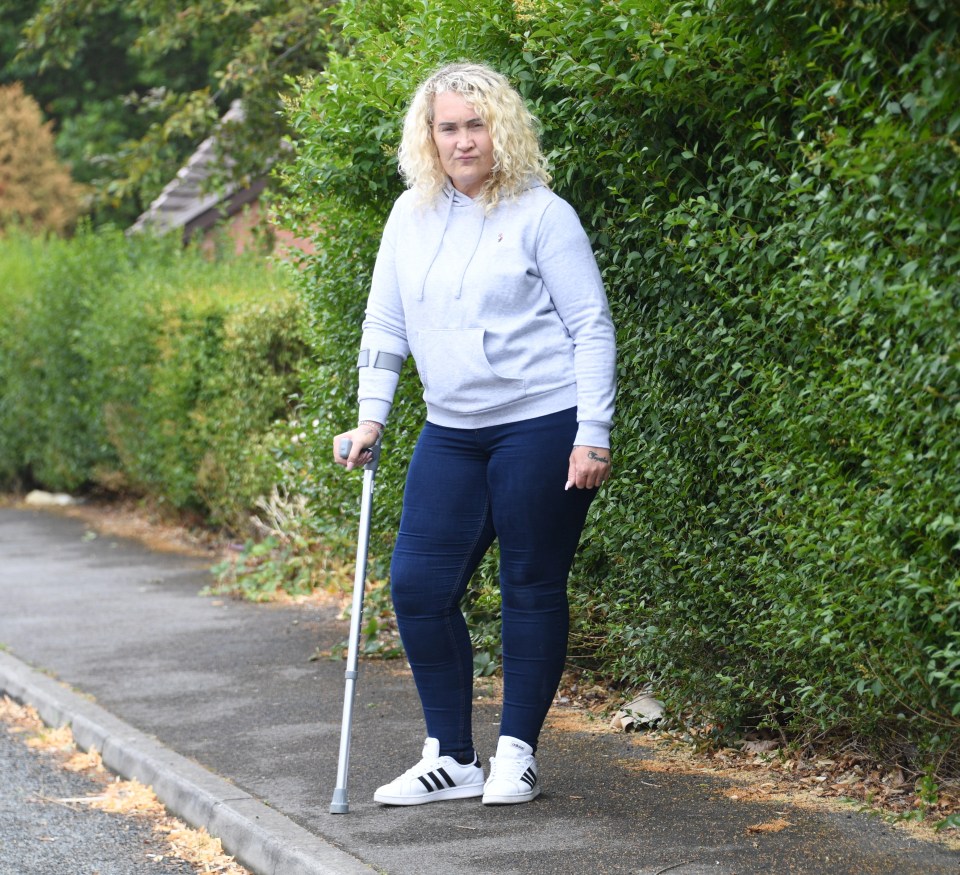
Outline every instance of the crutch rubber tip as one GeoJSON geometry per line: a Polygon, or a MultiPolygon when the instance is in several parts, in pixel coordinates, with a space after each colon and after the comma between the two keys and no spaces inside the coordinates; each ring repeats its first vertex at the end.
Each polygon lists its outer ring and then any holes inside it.
{"type": "Polygon", "coordinates": [[[347,798],[347,792],[345,788],[337,788],[334,792],[333,799],[331,803],[330,810],[330,814],[343,814],[348,813],[349,809],[347,798]]]}

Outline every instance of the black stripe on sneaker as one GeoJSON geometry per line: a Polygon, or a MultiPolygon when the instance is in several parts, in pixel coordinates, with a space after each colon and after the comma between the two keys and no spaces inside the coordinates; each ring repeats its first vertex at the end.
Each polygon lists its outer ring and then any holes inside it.
{"type": "Polygon", "coordinates": [[[532,789],[537,781],[537,776],[532,767],[525,771],[520,780],[527,784],[532,789]]]}
{"type": "Polygon", "coordinates": [[[449,788],[452,788],[456,786],[455,782],[451,779],[446,771],[442,767],[437,770],[436,774],[440,776],[446,783],[449,788]]]}
{"type": "Polygon", "coordinates": [[[452,788],[456,786],[455,782],[451,779],[444,769],[440,768],[434,772],[428,772],[423,775],[417,778],[429,793],[445,789],[447,787],[452,788]]]}

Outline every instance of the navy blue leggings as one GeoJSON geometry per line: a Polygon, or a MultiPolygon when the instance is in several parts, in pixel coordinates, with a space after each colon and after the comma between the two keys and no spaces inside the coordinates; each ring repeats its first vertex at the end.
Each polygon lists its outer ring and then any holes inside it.
{"type": "Polygon", "coordinates": [[[392,595],[400,632],[422,704],[428,735],[439,740],[442,755],[459,756],[472,751],[473,662],[471,641],[459,603],[480,560],[495,539],[499,540],[504,692],[500,734],[520,738],[536,748],[538,737],[561,677],[565,661],[569,625],[567,579],[594,490],[565,489],[569,458],[577,428],[575,408],[530,420],[479,429],[451,429],[426,422],[413,454],[407,477],[401,522],[391,567],[392,595]]]}

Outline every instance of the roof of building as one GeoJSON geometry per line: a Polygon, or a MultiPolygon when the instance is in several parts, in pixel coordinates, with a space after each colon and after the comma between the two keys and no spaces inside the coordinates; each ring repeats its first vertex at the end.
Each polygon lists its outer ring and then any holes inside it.
{"type": "MultiPolygon", "coordinates": [[[[221,172],[234,164],[230,157],[219,153],[216,146],[217,138],[215,133],[203,141],[186,163],[130,228],[131,233],[150,230],[161,234],[180,227],[187,238],[200,219],[202,227],[213,223],[201,220],[206,216],[228,214],[232,211],[220,206],[233,200],[243,204],[252,198],[234,198],[244,189],[238,183],[227,181],[212,189],[207,182],[215,171],[221,172]]],[[[241,102],[236,99],[219,124],[243,122],[245,116],[241,102]]],[[[253,196],[263,188],[260,184],[253,196]]]]}

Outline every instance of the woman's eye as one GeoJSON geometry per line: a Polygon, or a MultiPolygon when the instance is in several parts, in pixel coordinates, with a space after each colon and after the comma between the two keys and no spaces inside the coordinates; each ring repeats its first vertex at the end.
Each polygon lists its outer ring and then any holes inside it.
{"type": "MultiPolygon", "coordinates": [[[[461,126],[454,124],[442,123],[437,125],[437,132],[443,135],[447,135],[456,134],[461,126]]],[[[478,120],[467,122],[464,128],[471,132],[477,132],[485,129],[485,122],[478,120]]]]}

